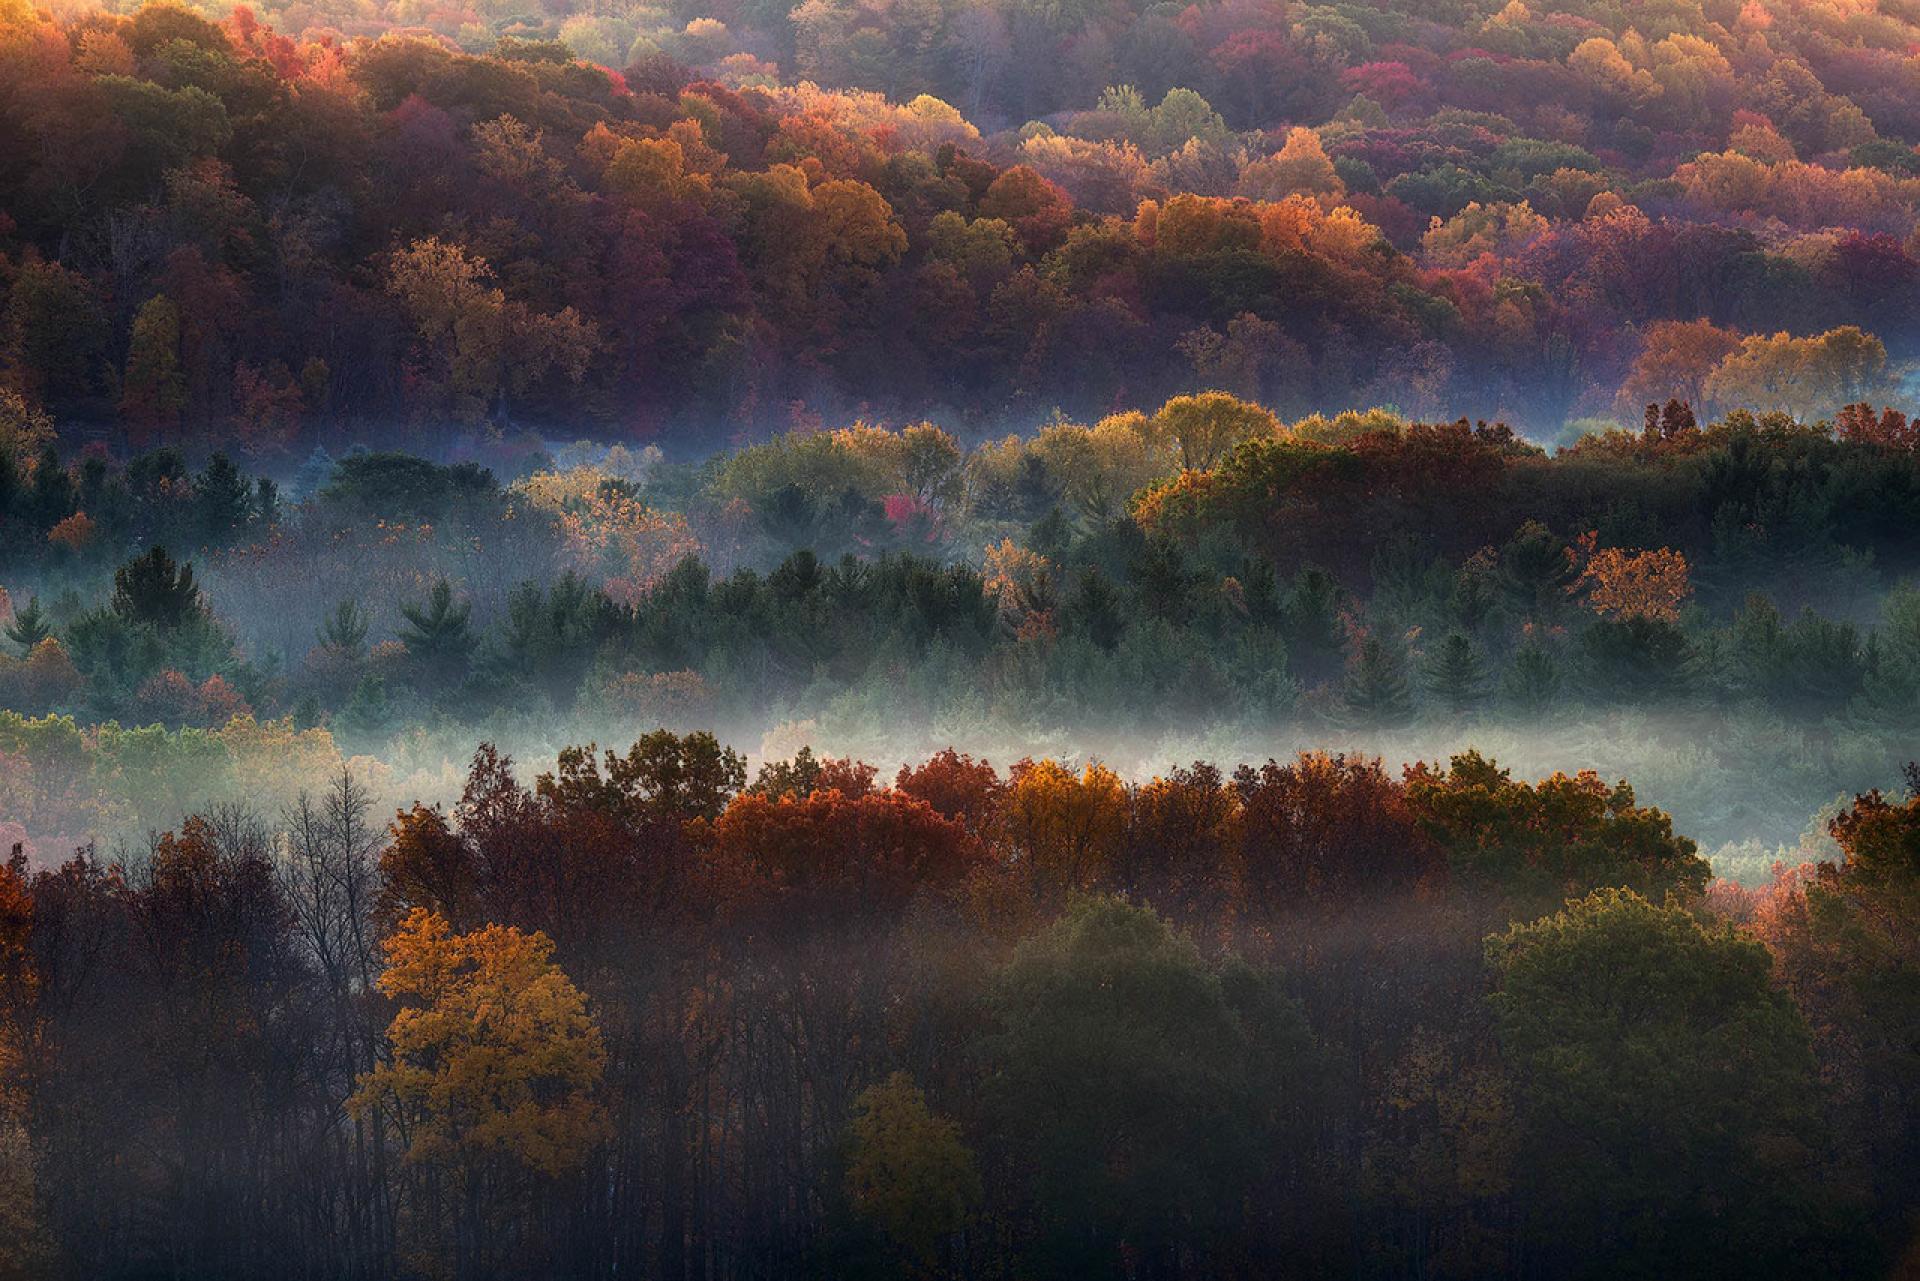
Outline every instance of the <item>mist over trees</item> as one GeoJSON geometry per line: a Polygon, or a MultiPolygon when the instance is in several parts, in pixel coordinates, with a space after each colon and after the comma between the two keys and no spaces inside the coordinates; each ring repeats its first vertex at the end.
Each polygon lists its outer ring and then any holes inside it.
{"type": "Polygon", "coordinates": [[[1527,782],[1475,755],[1393,776],[1371,760],[1311,755],[1230,774],[1204,761],[1136,785],[1031,759],[1004,771],[950,750],[881,782],[870,765],[803,755],[756,772],[711,737],[658,731],[622,752],[576,749],[531,782],[483,745],[452,808],[415,806],[379,836],[353,770],[325,778],[280,816],[207,812],[112,862],[84,849],[63,864],[0,869],[9,1072],[10,1269],[117,1275],[164,1264],[197,1275],[998,1275],[1262,1275],[1277,1267],[1438,1276],[1705,1273],[1874,1275],[1908,1247],[1913,1205],[1911,1003],[1917,800],[1866,794],[1830,823],[1842,859],[1786,870],[1755,894],[1707,886],[1707,864],[1662,814],[1589,774],[1527,782]]]}
{"type": "Polygon", "coordinates": [[[1905,1278],[1920,1245],[1920,421],[1912,417],[1920,250],[1920,12],[1902,0],[1053,3],[1000,0],[627,2],[0,0],[0,1279],[1013,1278],[1905,1278]]]}

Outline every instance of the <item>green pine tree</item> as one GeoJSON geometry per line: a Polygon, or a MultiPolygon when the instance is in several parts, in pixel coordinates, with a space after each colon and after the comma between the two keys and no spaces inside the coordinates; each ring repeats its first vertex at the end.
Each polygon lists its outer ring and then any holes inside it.
{"type": "Polygon", "coordinates": [[[335,650],[353,658],[359,658],[365,654],[365,644],[370,625],[370,619],[366,611],[350,598],[339,602],[332,613],[326,618],[318,632],[318,640],[322,647],[335,650]]]}
{"type": "Polygon", "coordinates": [[[30,653],[41,641],[51,636],[51,624],[40,604],[39,597],[35,595],[31,597],[25,607],[15,612],[14,618],[5,628],[6,635],[20,650],[23,655],[30,653]]]}
{"type": "Polygon", "coordinates": [[[1363,642],[1348,671],[1342,694],[1343,705],[1350,718],[1358,724],[1370,727],[1395,727],[1405,725],[1412,719],[1413,707],[1402,655],[1374,636],[1369,636],[1363,642]]]}
{"type": "Polygon", "coordinates": [[[449,685],[464,676],[477,640],[470,627],[471,603],[455,603],[451,584],[443,577],[434,585],[425,604],[400,606],[405,625],[400,637],[410,656],[435,681],[449,685]]]}
{"type": "Polygon", "coordinates": [[[1518,710],[1529,713],[1539,713],[1550,707],[1557,698],[1561,683],[1559,665],[1552,653],[1537,641],[1529,640],[1516,649],[1504,681],[1504,691],[1509,702],[1518,710]]]}
{"type": "Polygon", "coordinates": [[[148,624],[165,631],[175,631],[202,613],[201,593],[195,582],[191,564],[176,564],[163,547],[155,546],[147,553],[116,569],[112,610],[127,622],[148,624]]]}
{"type": "Polygon", "coordinates": [[[1467,637],[1457,632],[1449,635],[1424,664],[1423,674],[1427,690],[1443,708],[1455,715],[1463,714],[1481,702],[1486,693],[1486,674],[1484,666],[1467,637]]]}

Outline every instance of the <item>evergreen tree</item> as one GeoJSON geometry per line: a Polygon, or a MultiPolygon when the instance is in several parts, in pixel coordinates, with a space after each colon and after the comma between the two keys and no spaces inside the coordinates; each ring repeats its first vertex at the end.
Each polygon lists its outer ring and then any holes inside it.
{"type": "Polygon", "coordinates": [[[33,470],[32,483],[27,499],[27,517],[36,530],[44,532],[69,516],[76,510],[76,491],[72,477],[60,461],[57,451],[50,443],[42,450],[33,470]]]}
{"type": "Polygon", "coordinates": [[[1345,710],[1355,722],[1372,727],[1402,727],[1412,719],[1413,709],[1402,655],[1375,636],[1367,636],[1350,666],[1342,695],[1345,710]]]}
{"type": "Polygon", "coordinates": [[[291,484],[291,494],[296,501],[305,501],[318,495],[332,478],[336,467],[335,460],[323,446],[316,445],[314,449],[296,472],[291,484]]]}
{"type": "Polygon", "coordinates": [[[1504,681],[1504,691],[1508,700],[1516,709],[1529,713],[1539,713],[1550,707],[1558,696],[1561,680],[1559,665],[1550,651],[1538,642],[1530,639],[1515,651],[1504,681]]]}
{"type": "Polygon", "coordinates": [[[1296,673],[1304,682],[1315,683],[1330,679],[1337,672],[1341,630],[1340,617],[1340,589],[1332,576],[1319,569],[1303,568],[1297,574],[1289,592],[1282,620],[1282,636],[1296,673]]]}
{"type": "Polygon", "coordinates": [[[1467,637],[1457,632],[1449,635],[1424,665],[1423,673],[1427,689],[1444,708],[1455,715],[1462,714],[1477,705],[1485,695],[1485,668],[1467,637]]]}
{"type": "Polygon", "coordinates": [[[128,562],[116,571],[112,607],[114,613],[129,623],[145,623],[167,631],[176,630],[200,614],[203,608],[200,591],[195,582],[190,563],[177,565],[163,548],[155,546],[146,554],[128,562]]]}
{"type": "Polygon", "coordinates": [[[353,600],[346,599],[339,602],[317,632],[320,645],[355,658],[363,657],[371,620],[366,611],[353,600]]]}
{"type": "Polygon", "coordinates": [[[51,624],[40,605],[39,597],[35,595],[31,597],[25,607],[16,611],[13,619],[4,630],[8,638],[19,647],[23,655],[28,654],[43,640],[51,636],[51,624]]]}
{"type": "Polygon", "coordinates": [[[1538,521],[1527,521],[1501,551],[1499,559],[1499,577],[1510,608],[1522,618],[1538,620],[1555,617],[1565,608],[1568,590],[1577,576],[1567,543],[1538,521]]]}
{"type": "Polygon", "coordinates": [[[4,521],[21,510],[23,493],[20,465],[12,451],[0,448],[0,521],[4,521]]]}
{"type": "Polygon", "coordinates": [[[1090,566],[1081,573],[1077,591],[1065,606],[1065,620],[1072,631],[1085,635],[1103,650],[1112,650],[1126,630],[1127,622],[1121,592],[1097,566],[1090,566]]]}
{"type": "Polygon", "coordinates": [[[436,681],[448,684],[464,676],[476,639],[470,627],[471,603],[455,603],[450,582],[442,577],[432,589],[426,603],[401,605],[401,612],[406,625],[400,637],[411,657],[436,681]]]}
{"type": "Polygon", "coordinates": [[[373,736],[384,731],[393,719],[394,709],[383,678],[370,674],[361,679],[333,719],[332,724],[337,731],[364,736],[373,736]]]}
{"type": "Polygon", "coordinates": [[[248,525],[253,513],[253,488],[237,467],[223,454],[215,453],[194,482],[194,508],[196,533],[204,546],[225,546],[248,525]]]}

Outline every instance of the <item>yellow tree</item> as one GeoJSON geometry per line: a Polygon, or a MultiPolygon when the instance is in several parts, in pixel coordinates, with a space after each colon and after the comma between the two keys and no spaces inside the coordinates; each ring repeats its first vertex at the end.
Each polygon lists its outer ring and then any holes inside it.
{"type": "Polygon", "coordinates": [[[982,1197],[982,1184],[973,1156],[960,1136],[958,1124],[931,1111],[923,1094],[906,1073],[894,1073],[888,1080],[864,1090],[855,1100],[849,1135],[845,1188],[854,1212],[880,1229],[896,1248],[923,1269],[933,1266],[941,1243],[960,1229],[982,1197]]]}
{"type": "Polygon", "coordinates": [[[1307,127],[1293,127],[1279,153],[1250,162],[1242,171],[1239,182],[1240,194],[1259,201],[1279,201],[1293,195],[1338,197],[1345,193],[1345,187],[1324,149],[1317,133],[1307,127]]]}
{"type": "Polygon", "coordinates": [[[186,403],[185,384],[180,365],[181,315],[178,307],[162,293],[144,301],[133,321],[119,410],[122,415],[146,431],[161,431],[175,426],[186,403]]]}
{"type": "Polygon", "coordinates": [[[1704,319],[1692,321],[1659,321],[1647,327],[1641,350],[1620,389],[1617,404],[1636,411],[1643,405],[1678,399],[1704,411],[1706,381],[1724,359],[1741,346],[1740,335],[1704,319]]]}
{"type": "Polygon", "coordinates": [[[42,410],[15,391],[0,387],[0,454],[12,454],[17,466],[30,471],[41,450],[57,438],[51,418],[42,410]]]}
{"type": "Polygon", "coordinates": [[[1716,368],[1705,384],[1705,397],[1719,406],[1784,411],[1804,421],[1867,398],[1876,391],[1887,362],[1886,348],[1879,338],[1849,324],[1809,337],[1795,337],[1787,333],[1749,337],[1716,368]]]}
{"type": "Polygon", "coordinates": [[[1007,796],[1002,812],[1008,841],[1040,898],[1056,902],[1068,892],[1094,888],[1104,880],[1119,852],[1127,821],[1127,789],[1116,773],[1101,764],[1087,763],[1079,775],[1055,760],[1023,761],[1013,767],[1007,796]]]}
{"type": "Polygon", "coordinates": [[[1267,409],[1224,392],[1213,391],[1175,398],[1164,404],[1153,420],[1154,427],[1177,446],[1182,467],[1191,470],[1209,470],[1237,445],[1249,439],[1275,437],[1282,431],[1279,422],[1267,409]]]}
{"type": "Polygon", "coordinates": [[[522,303],[509,301],[493,281],[493,271],[484,258],[470,255],[459,245],[428,236],[395,253],[389,263],[385,286],[411,318],[429,363],[433,385],[452,411],[475,422],[504,405],[509,392],[523,393],[556,369],[577,384],[598,346],[597,328],[570,307],[551,314],[537,313],[522,303]]]}
{"type": "Polygon", "coordinates": [[[495,1265],[499,1242],[522,1234],[490,1218],[522,1207],[556,1179],[578,1169],[607,1131],[606,1116],[594,1096],[605,1069],[607,1053],[585,997],[553,960],[553,944],[545,934],[496,925],[456,936],[442,916],[416,907],[385,942],[386,967],[378,982],[382,993],[403,1003],[387,1030],[391,1059],[362,1077],[349,1109],[390,1117],[406,1140],[405,1161],[425,1176],[415,1188],[413,1223],[436,1254],[447,1244],[439,1230],[445,1205],[454,1224],[450,1262],[457,1277],[485,1274],[495,1265]]]}

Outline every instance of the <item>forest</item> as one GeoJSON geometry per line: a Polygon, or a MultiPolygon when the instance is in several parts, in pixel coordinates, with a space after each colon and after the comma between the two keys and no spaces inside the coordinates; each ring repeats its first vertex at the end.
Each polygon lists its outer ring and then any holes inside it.
{"type": "Polygon", "coordinates": [[[1920,5],[1901,0],[350,0],[0,0],[0,1281],[991,1279],[1513,1281],[1920,1276],[1920,416],[1920,5]]]}
{"type": "Polygon", "coordinates": [[[1544,442],[1568,443],[1602,420],[1677,396],[1706,417],[1740,408],[1814,418],[1901,385],[1914,355],[1920,110],[1912,91],[1920,16],[1901,0],[1558,3],[1216,1],[1177,6],[983,0],[808,0],[784,15],[755,0],[716,14],[634,3],[623,15],[484,12],[404,0],[204,14],[166,5],[48,15],[9,0],[0,15],[0,341],[16,389],[88,439],[233,448],[285,469],[310,437],[465,453],[543,433],[657,443],[677,458],[796,426],[931,419],[972,436],[1157,404],[1182,391],[1223,389],[1290,415],[1388,404],[1417,419],[1488,416],[1544,442]]]}

